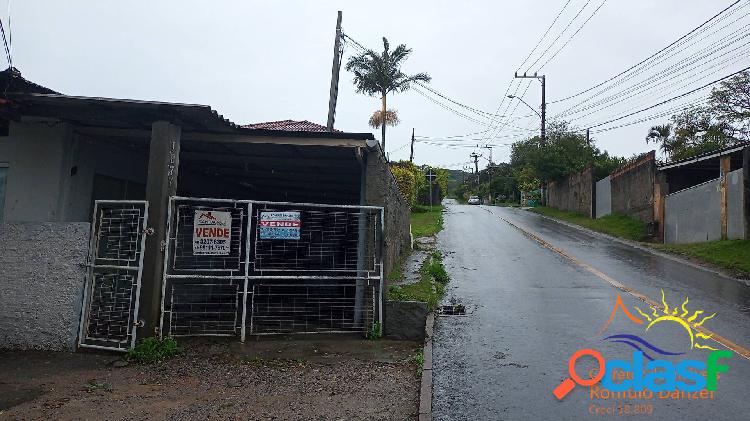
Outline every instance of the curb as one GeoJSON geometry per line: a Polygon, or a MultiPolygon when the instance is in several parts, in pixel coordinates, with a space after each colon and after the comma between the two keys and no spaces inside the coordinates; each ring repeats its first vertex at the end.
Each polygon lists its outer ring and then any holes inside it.
{"type": "Polygon", "coordinates": [[[418,419],[421,421],[432,421],[432,391],[433,387],[432,376],[432,357],[434,322],[434,313],[428,313],[425,326],[425,342],[423,352],[424,359],[422,372],[421,383],[419,407],[419,415],[418,419]]]}
{"type": "Polygon", "coordinates": [[[626,245],[651,254],[660,257],[670,260],[674,262],[686,265],[692,268],[704,271],[718,276],[724,279],[737,282],[750,287],[750,280],[745,280],[731,276],[720,270],[704,266],[684,258],[657,250],[640,244],[640,243],[620,238],[607,234],[592,230],[588,228],[552,217],[527,210],[523,210],[534,214],[546,219],[577,230],[585,232],[593,236],[606,239],[626,245]]]}

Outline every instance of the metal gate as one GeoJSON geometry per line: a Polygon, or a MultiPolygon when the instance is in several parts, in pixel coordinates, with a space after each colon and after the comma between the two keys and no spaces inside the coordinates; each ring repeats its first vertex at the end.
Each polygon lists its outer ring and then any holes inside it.
{"type": "Polygon", "coordinates": [[[162,299],[161,334],[168,336],[239,336],[244,341],[246,334],[340,332],[367,332],[378,322],[382,322],[382,252],[383,208],[377,207],[174,197],[170,201],[162,299]]]}
{"type": "Polygon", "coordinates": [[[84,347],[125,351],[135,344],[145,238],[148,216],[148,203],[144,201],[95,201],[87,266],[88,268],[79,331],[79,346],[84,347]]]}

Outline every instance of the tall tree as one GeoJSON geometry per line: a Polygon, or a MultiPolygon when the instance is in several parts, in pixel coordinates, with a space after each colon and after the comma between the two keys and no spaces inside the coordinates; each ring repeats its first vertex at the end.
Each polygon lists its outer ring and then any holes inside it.
{"type": "Polygon", "coordinates": [[[718,87],[714,88],[709,96],[707,104],[702,106],[692,106],[671,117],[671,124],[659,125],[650,128],[645,141],[656,143],[669,160],[680,160],[729,146],[735,143],[750,140],[750,72],[742,72],[722,82],[718,87]]]}
{"type": "MultiPolygon", "coordinates": [[[[413,51],[404,44],[398,45],[394,50],[390,51],[390,45],[387,39],[383,36],[383,53],[377,53],[370,49],[356,56],[350,57],[345,68],[354,73],[354,83],[358,92],[371,96],[381,95],[381,115],[387,116],[387,95],[392,92],[402,92],[408,90],[413,82],[431,82],[431,77],[425,73],[419,73],[412,75],[407,75],[401,71],[401,66],[413,51]]],[[[386,124],[380,124],[382,139],[382,147],[385,152],[385,144],[386,124]]]]}
{"type": "Polygon", "coordinates": [[[625,161],[621,158],[613,157],[588,143],[585,136],[581,132],[570,129],[567,123],[561,122],[549,124],[547,140],[543,145],[539,136],[517,142],[512,145],[511,158],[511,164],[518,176],[523,173],[523,177],[517,177],[520,184],[536,179],[551,181],[562,179],[571,173],[583,170],[592,166],[596,176],[605,176],[618,167],[625,161]]]}

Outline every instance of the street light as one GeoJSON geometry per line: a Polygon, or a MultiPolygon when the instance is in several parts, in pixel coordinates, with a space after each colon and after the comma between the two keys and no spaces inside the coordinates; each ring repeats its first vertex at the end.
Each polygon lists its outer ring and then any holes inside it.
{"type": "Polygon", "coordinates": [[[511,99],[516,99],[523,103],[524,104],[537,114],[540,118],[542,117],[540,113],[537,110],[527,103],[521,98],[514,95],[508,95],[507,97],[511,99]]]}

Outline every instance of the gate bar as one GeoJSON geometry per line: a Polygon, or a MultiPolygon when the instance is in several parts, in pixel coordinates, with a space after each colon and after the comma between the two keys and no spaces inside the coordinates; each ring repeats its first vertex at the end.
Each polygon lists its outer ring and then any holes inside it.
{"type": "Polygon", "coordinates": [[[253,209],[253,203],[249,202],[247,206],[246,235],[245,271],[244,278],[243,303],[242,314],[242,323],[240,332],[241,334],[241,342],[244,343],[246,338],[247,301],[249,277],[249,267],[251,235],[252,215],[253,209]]]}

